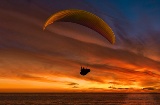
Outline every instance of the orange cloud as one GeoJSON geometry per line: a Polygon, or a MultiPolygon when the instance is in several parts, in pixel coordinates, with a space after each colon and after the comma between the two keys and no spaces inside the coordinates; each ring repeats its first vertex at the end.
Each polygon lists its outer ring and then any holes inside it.
{"type": "Polygon", "coordinates": [[[160,87],[159,77],[160,77],[160,61],[158,56],[154,56],[159,60],[150,59],[149,56],[155,55],[152,51],[146,56],[131,49],[136,47],[142,47],[137,45],[134,47],[134,41],[132,42],[128,39],[123,36],[121,32],[124,32],[125,36],[127,33],[118,26],[120,32],[117,32],[117,42],[115,45],[111,45],[102,37],[97,33],[87,28],[75,24],[67,23],[57,23],[49,27],[47,31],[42,31],[42,27],[45,20],[48,16],[40,10],[36,9],[33,13],[33,11],[24,10],[21,13],[17,7],[13,12],[10,9],[0,8],[0,18],[2,21],[0,25],[1,29],[0,42],[0,73],[1,93],[3,90],[8,91],[8,89],[12,89],[10,91],[36,91],[36,89],[40,89],[37,91],[72,92],[83,92],[91,91],[110,92],[131,91],[131,92],[139,90],[143,92],[144,91],[153,90],[147,87],[151,87],[156,89],[152,91],[159,91],[160,87]],[[84,77],[79,74],[80,70],[80,66],[88,66],[92,71],[84,77]],[[120,46],[122,41],[124,41],[123,46],[120,46]]]}

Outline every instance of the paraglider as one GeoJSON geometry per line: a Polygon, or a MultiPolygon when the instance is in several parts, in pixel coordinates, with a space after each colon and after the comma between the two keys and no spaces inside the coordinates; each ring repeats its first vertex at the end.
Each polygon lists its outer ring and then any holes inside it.
{"type": "MultiPolygon", "coordinates": [[[[105,22],[99,17],[89,12],[82,10],[72,9],[68,9],[70,10],[63,10],[56,13],[50,16],[45,23],[43,29],[44,29],[49,25],[55,22],[70,22],[79,24],[87,27],[97,32],[105,38],[112,44],[116,43],[115,42],[115,36],[112,30],[106,22],[105,22]]],[[[86,69],[86,70],[81,68],[81,72],[79,73],[82,75],[86,75],[89,71],[90,73],[90,69],[86,69]]]]}
{"type": "Polygon", "coordinates": [[[80,74],[84,76],[85,75],[89,73],[90,71],[91,70],[83,67],[81,67],[81,69],[80,74]]]}

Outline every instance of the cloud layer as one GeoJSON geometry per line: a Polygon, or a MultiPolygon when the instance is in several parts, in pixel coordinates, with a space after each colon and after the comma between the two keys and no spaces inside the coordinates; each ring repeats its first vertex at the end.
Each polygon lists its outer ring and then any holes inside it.
{"type": "MultiPolygon", "coordinates": [[[[115,32],[116,36],[116,44],[112,45],[104,38],[94,31],[83,26],[71,23],[66,23],[58,22],[50,26],[45,31],[41,30],[45,21],[54,11],[73,7],[69,3],[61,7],[55,7],[49,3],[54,1],[48,1],[47,2],[34,0],[30,2],[26,0],[15,2],[10,0],[6,0],[0,2],[0,19],[1,21],[0,28],[0,80],[2,83],[2,89],[6,89],[7,85],[14,89],[18,87],[20,83],[17,82],[17,86],[12,84],[12,80],[17,80],[22,82],[27,85],[29,80],[33,83],[31,87],[36,88],[41,84],[48,84],[41,89],[45,88],[52,89],[52,91],[57,91],[58,87],[62,87],[58,91],[74,91],[78,92],[83,91],[101,91],[105,92],[108,91],[133,90],[139,89],[142,91],[158,91],[160,88],[160,82],[158,82],[160,77],[160,63],[159,46],[160,42],[159,33],[156,29],[156,24],[152,20],[153,17],[146,18],[140,21],[147,13],[140,15],[134,14],[138,16],[134,21],[138,24],[133,23],[130,18],[126,16],[123,12],[118,10],[118,6],[111,10],[115,11],[115,15],[109,12],[106,16],[106,12],[97,12],[104,10],[100,7],[96,7],[93,2],[79,2],[74,8],[85,9],[89,11],[97,10],[96,14],[103,17],[111,26],[115,32]],[[80,70],[80,66],[88,66],[92,71],[84,77],[79,74],[80,70]],[[122,17],[126,17],[127,18],[124,25],[122,17]],[[88,8],[87,4],[92,6],[92,8],[88,8]],[[148,26],[141,25],[145,23],[148,26]],[[155,28],[151,28],[151,26],[155,26],[155,28]],[[115,17],[120,16],[118,19],[115,17]]],[[[138,5],[134,5],[135,9],[133,9],[132,13],[141,9],[138,5]]],[[[61,1],[55,1],[54,4],[60,4],[63,0],[61,1]]],[[[111,7],[114,7],[112,2],[110,2],[111,7]]],[[[158,8],[155,8],[155,13],[158,8]]],[[[31,88],[29,87],[22,87],[23,88],[31,88]]]]}

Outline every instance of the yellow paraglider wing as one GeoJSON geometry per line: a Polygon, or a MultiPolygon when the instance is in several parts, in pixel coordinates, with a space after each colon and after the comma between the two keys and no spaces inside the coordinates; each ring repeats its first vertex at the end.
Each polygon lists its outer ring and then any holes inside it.
{"type": "Polygon", "coordinates": [[[82,10],[74,10],[70,9],[72,10],[64,10],[56,13],[51,16],[45,23],[43,29],[45,29],[48,25],[57,21],[67,22],[71,22],[79,24],[87,27],[93,30],[94,30],[100,34],[107,39],[110,43],[114,44],[115,42],[115,36],[112,30],[107,23],[105,23],[102,19],[95,15],[89,12],[82,10]]]}

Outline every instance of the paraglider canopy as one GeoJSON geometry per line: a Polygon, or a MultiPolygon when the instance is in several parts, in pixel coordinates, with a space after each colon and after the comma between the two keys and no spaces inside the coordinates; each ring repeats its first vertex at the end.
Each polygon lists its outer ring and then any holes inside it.
{"type": "Polygon", "coordinates": [[[115,42],[115,36],[112,30],[106,22],[105,22],[99,17],[89,12],[82,10],[72,9],[68,9],[70,10],[63,10],[56,13],[49,17],[45,23],[43,29],[45,29],[48,25],[57,21],[58,23],[58,21],[65,22],[70,22],[79,24],[87,27],[91,29],[92,29],[97,32],[105,38],[112,44],[116,43],[115,42]]]}

